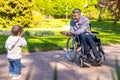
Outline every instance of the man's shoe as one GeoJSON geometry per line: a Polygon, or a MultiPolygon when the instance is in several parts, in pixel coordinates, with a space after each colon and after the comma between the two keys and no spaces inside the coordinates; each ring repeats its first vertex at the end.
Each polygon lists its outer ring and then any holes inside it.
{"type": "Polygon", "coordinates": [[[87,56],[86,60],[91,62],[92,60],[93,62],[93,57],[89,54],[87,54],[87,56]]]}
{"type": "Polygon", "coordinates": [[[95,61],[100,62],[101,58],[100,56],[96,56],[95,59],[95,61]]]}

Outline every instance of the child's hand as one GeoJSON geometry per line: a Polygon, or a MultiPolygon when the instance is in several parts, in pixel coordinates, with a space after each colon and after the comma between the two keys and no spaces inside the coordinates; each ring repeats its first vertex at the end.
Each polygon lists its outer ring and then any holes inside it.
{"type": "Polygon", "coordinates": [[[23,37],[24,36],[22,32],[20,35],[20,37],[23,37]]]}

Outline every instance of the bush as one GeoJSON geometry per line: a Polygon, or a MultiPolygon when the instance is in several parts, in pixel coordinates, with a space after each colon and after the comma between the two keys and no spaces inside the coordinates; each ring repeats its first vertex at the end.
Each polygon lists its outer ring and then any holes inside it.
{"type": "Polygon", "coordinates": [[[31,25],[32,21],[32,6],[31,1],[27,0],[29,1],[25,0],[0,0],[0,25],[1,23],[2,27],[7,28],[13,26],[14,24],[19,25],[26,27],[28,27],[30,23],[31,25]]]}

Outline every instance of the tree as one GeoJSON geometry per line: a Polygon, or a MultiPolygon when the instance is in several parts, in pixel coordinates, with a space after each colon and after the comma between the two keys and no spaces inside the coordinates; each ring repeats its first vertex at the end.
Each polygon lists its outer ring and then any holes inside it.
{"type": "Polygon", "coordinates": [[[112,14],[114,17],[114,23],[112,24],[116,24],[119,19],[120,21],[120,0],[110,0],[110,1],[105,3],[105,5],[112,14]]]}
{"type": "Polygon", "coordinates": [[[7,28],[5,27],[16,25],[20,25],[24,27],[29,27],[29,23],[30,25],[32,21],[32,14],[31,10],[32,12],[32,7],[31,0],[0,0],[0,25],[2,25],[2,27],[7,28]]]}
{"type": "MultiPolygon", "coordinates": [[[[40,12],[41,13],[43,13],[45,15],[49,15],[59,18],[65,18],[66,16],[66,0],[35,0],[34,3],[34,9],[40,12]]],[[[82,11],[84,7],[84,0],[77,0],[79,1],[75,0],[67,0],[67,4],[68,8],[67,12],[68,16],[71,16],[71,12],[75,7],[76,9],[76,7],[81,9],[82,11]]]]}
{"type": "Polygon", "coordinates": [[[106,8],[110,11],[114,18],[114,23],[112,24],[116,24],[119,19],[120,21],[120,0],[101,0],[101,2],[97,5],[99,6],[100,5],[106,8]]]}
{"type": "Polygon", "coordinates": [[[98,12],[96,8],[94,6],[97,2],[97,0],[33,0],[34,7],[33,5],[34,9],[35,10],[39,12],[44,15],[56,17],[54,18],[66,18],[66,13],[67,15],[67,18],[71,18],[71,11],[75,8],[80,8],[82,12],[82,13],[86,13],[85,16],[88,15],[86,16],[92,18],[93,15],[95,19],[96,17],[98,12]],[[89,6],[90,7],[85,9],[85,3],[88,7],[89,6]],[[67,10],[67,13],[66,12],[67,10]]]}
{"type": "Polygon", "coordinates": [[[34,7],[33,5],[34,9],[35,10],[41,13],[42,14],[49,16],[53,15],[53,7],[54,5],[52,0],[35,0],[33,1],[34,7]]]}

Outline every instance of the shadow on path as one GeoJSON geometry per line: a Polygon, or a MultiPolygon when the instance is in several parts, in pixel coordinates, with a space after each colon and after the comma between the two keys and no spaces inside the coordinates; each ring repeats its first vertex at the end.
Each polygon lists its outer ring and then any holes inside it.
{"type": "MultiPolygon", "coordinates": [[[[65,57],[65,51],[63,50],[51,51],[47,51],[26,53],[23,54],[22,62],[25,67],[23,68],[22,69],[22,78],[18,80],[26,80],[26,77],[29,73],[30,75],[30,80],[53,80],[53,73],[55,65],[57,65],[58,75],[59,80],[95,80],[99,77],[100,79],[98,80],[111,80],[111,69],[114,70],[115,64],[115,57],[117,56],[119,60],[120,58],[120,52],[117,47],[111,47],[105,46],[106,57],[107,61],[103,63],[103,65],[98,67],[92,66],[88,64],[89,67],[84,67],[82,68],[80,67],[74,63],[68,62],[65,57]],[[115,54],[115,51],[119,51],[117,52],[115,54]]],[[[0,80],[11,80],[10,76],[9,78],[8,75],[8,64],[7,59],[5,54],[1,55],[0,56],[0,80]]]]}

